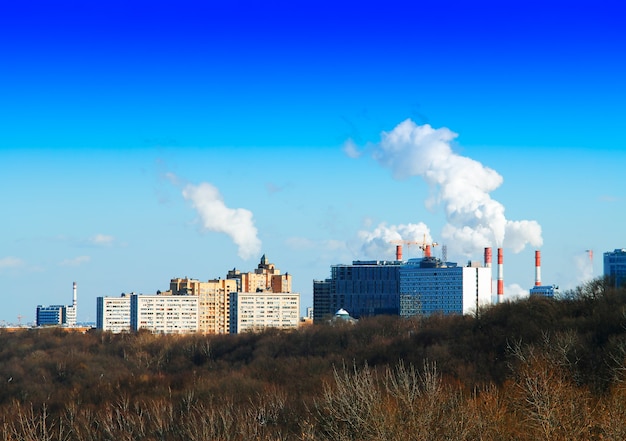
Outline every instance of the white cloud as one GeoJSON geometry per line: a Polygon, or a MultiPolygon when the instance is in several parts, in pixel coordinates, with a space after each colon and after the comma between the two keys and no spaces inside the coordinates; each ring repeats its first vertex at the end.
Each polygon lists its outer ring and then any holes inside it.
{"type": "Polygon", "coordinates": [[[511,284],[505,286],[504,291],[505,300],[509,300],[511,301],[524,298],[529,297],[529,290],[523,288],[517,284],[511,284]]]}
{"type": "Polygon", "coordinates": [[[91,261],[91,257],[89,256],[77,256],[77,257],[70,259],[66,259],[60,262],[59,265],[62,266],[79,266],[79,265],[87,263],[91,261]]]}
{"type": "Polygon", "coordinates": [[[503,178],[497,172],[475,160],[453,153],[452,144],[457,135],[446,128],[435,129],[427,124],[419,126],[410,120],[405,120],[389,132],[384,132],[380,143],[374,146],[373,157],[383,166],[391,169],[393,176],[398,179],[405,179],[415,176],[421,177],[432,188],[433,196],[425,202],[428,207],[442,205],[446,215],[447,223],[442,230],[442,238],[450,242],[450,248],[457,252],[467,255],[473,254],[485,247],[493,244],[519,252],[528,244],[538,247],[542,245],[541,226],[535,221],[511,221],[506,219],[504,206],[499,202],[491,198],[490,193],[502,184],[503,178]]]}
{"type": "Polygon", "coordinates": [[[0,269],[9,268],[15,268],[20,267],[24,265],[24,261],[22,259],[14,257],[8,256],[10,257],[5,257],[0,259],[0,269]]]}
{"type": "Polygon", "coordinates": [[[185,200],[189,200],[199,216],[204,229],[211,231],[227,234],[238,247],[238,255],[245,260],[260,254],[261,242],[257,236],[257,230],[254,224],[253,215],[251,211],[241,208],[232,209],[226,206],[217,188],[208,183],[202,183],[198,185],[188,185],[184,188],[182,193],[185,200]]]}
{"type": "Polygon", "coordinates": [[[402,245],[404,241],[408,247],[414,244],[417,248],[417,243],[422,244],[425,240],[427,244],[433,241],[429,229],[425,224],[421,222],[417,224],[393,225],[387,226],[384,222],[371,231],[359,231],[358,236],[361,242],[361,252],[364,257],[373,258],[377,259],[386,255],[390,258],[395,255],[395,249],[396,245],[402,245]]]}
{"type": "Polygon", "coordinates": [[[92,237],[89,239],[89,243],[99,246],[108,246],[112,245],[114,241],[114,237],[109,235],[100,234],[96,234],[96,235],[92,237]]]}

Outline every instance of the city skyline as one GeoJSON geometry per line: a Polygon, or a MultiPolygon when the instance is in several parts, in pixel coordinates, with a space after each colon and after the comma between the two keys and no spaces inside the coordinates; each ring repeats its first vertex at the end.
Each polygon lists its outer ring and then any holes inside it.
{"type": "MultiPolygon", "coordinates": [[[[450,261],[482,260],[482,248],[504,246],[505,299],[526,295],[534,283],[534,250],[542,250],[542,282],[566,290],[602,274],[602,253],[626,246],[625,219],[626,109],[626,37],[620,22],[623,7],[615,2],[533,2],[506,6],[493,2],[445,2],[427,6],[393,1],[379,6],[331,2],[206,4],[187,0],[170,5],[141,2],[92,5],[63,2],[0,5],[0,38],[11,43],[0,49],[5,68],[0,69],[0,122],[0,178],[3,228],[0,237],[1,316],[3,322],[33,322],[37,305],[72,304],[72,281],[78,288],[78,322],[96,321],[96,297],[132,292],[150,294],[166,290],[171,278],[188,277],[204,281],[225,276],[231,268],[252,272],[262,255],[293,278],[293,291],[301,294],[301,309],[312,306],[313,281],[329,278],[331,265],[371,259],[394,260],[396,240],[419,241],[424,237],[445,246],[450,261]]],[[[404,247],[404,259],[421,256],[416,246],[404,247]]],[[[433,250],[440,258],[442,245],[433,250]]]]}

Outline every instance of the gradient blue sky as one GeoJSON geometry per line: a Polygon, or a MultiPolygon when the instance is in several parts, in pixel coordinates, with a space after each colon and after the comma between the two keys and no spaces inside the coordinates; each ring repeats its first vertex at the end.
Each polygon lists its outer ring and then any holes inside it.
{"type": "MultiPolygon", "coordinates": [[[[381,132],[390,132],[406,119],[459,134],[451,144],[455,153],[496,171],[504,181],[488,196],[505,207],[506,219],[534,221],[542,227],[543,281],[567,289],[602,273],[601,253],[626,246],[626,176],[626,36],[623,7],[618,1],[522,2],[262,2],[117,2],[26,1],[0,4],[0,267],[0,321],[33,322],[37,304],[70,304],[72,281],[78,282],[80,321],[95,321],[95,297],[131,292],[151,293],[168,288],[169,278],[187,276],[203,280],[225,276],[228,269],[253,270],[264,252],[282,271],[291,273],[303,307],[312,305],[312,280],[329,277],[330,265],[360,259],[393,259],[393,244],[372,257],[363,246],[363,233],[382,226],[426,223],[434,241],[448,244],[450,261],[481,260],[481,252],[454,254],[455,245],[441,236],[446,223],[445,204],[425,207],[433,189],[419,176],[398,179],[371,156],[380,150],[381,132]],[[183,191],[206,182],[217,189],[226,208],[248,210],[261,245],[256,256],[245,259],[231,235],[202,228],[202,219],[183,191]],[[346,155],[346,144],[362,153],[358,158],[346,155]],[[592,267],[586,259],[587,248],[596,252],[592,267]]],[[[534,283],[533,245],[516,254],[505,251],[507,297],[526,291],[534,283]]],[[[418,257],[417,249],[405,250],[405,256],[418,257]]]]}

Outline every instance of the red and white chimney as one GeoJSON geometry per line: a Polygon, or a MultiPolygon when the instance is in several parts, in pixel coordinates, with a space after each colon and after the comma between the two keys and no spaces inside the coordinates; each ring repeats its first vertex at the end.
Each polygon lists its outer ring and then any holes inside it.
{"type": "Polygon", "coordinates": [[[396,260],[398,261],[402,261],[402,247],[401,245],[397,245],[396,248],[396,260]]]}
{"type": "Polygon", "coordinates": [[[484,266],[488,268],[491,268],[492,266],[492,250],[490,247],[486,247],[484,250],[484,266]]]}
{"type": "MultiPolygon", "coordinates": [[[[492,268],[492,248],[490,247],[485,247],[484,252],[484,267],[488,268],[492,268]]],[[[492,275],[490,275],[490,294],[494,293],[493,292],[493,282],[492,275]]]]}
{"type": "Polygon", "coordinates": [[[497,295],[498,303],[502,303],[504,298],[504,292],[503,269],[503,249],[498,247],[497,252],[498,265],[497,284],[497,295]]]}
{"type": "Polygon", "coordinates": [[[541,284],[541,258],[540,251],[536,249],[535,254],[535,286],[540,286],[541,284]]]}

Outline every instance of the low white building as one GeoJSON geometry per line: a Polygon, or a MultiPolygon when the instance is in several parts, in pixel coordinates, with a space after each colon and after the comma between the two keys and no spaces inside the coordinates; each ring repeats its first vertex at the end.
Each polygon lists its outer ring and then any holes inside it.
{"type": "Polygon", "coordinates": [[[255,292],[251,293],[233,292],[230,298],[230,333],[238,333],[262,330],[266,328],[295,329],[299,326],[300,297],[298,293],[255,292]]]}

